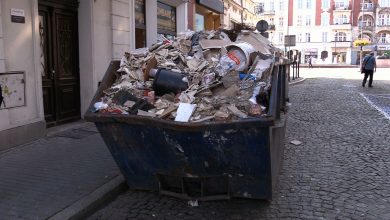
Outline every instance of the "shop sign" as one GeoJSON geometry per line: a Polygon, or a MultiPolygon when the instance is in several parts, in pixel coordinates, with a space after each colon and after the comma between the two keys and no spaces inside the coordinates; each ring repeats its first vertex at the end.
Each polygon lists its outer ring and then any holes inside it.
{"type": "Polygon", "coordinates": [[[378,45],[377,48],[377,50],[383,51],[388,50],[390,50],[390,45],[378,45]]]}
{"type": "Polygon", "coordinates": [[[176,8],[172,6],[168,5],[158,2],[157,18],[158,20],[158,30],[160,33],[169,34],[176,34],[176,8]]]}
{"type": "Polygon", "coordinates": [[[142,25],[140,26],[145,26],[145,0],[136,0],[135,3],[135,23],[137,26],[142,25]]]}
{"type": "Polygon", "coordinates": [[[224,12],[224,3],[220,0],[197,0],[197,3],[219,14],[223,14],[224,12]]]}
{"type": "Polygon", "coordinates": [[[318,55],[318,49],[316,48],[307,48],[302,50],[306,51],[305,52],[305,55],[318,55]]]}
{"type": "Polygon", "coordinates": [[[11,10],[11,22],[18,23],[25,23],[25,11],[21,9],[17,9],[13,8],[11,10]]]}

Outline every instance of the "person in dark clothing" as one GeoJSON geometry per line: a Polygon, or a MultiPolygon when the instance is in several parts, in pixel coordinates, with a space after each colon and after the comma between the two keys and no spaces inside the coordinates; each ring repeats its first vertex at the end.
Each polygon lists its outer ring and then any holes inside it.
{"type": "Polygon", "coordinates": [[[366,83],[368,76],[369,78],[368,86],[371,87],[372,87],[373,77],[374,72],[376,72],[376,61],[374,56],[374,52],[371,52],[370,55],[365,57],[363,61],[362,68],[362,73],[364,73],[364,78],[362,84],[362,85],[364,88],[366,83]]]}
{"type": "Polygon", "coordinates": [[[309,68],[313,68],[312,61],[312,57],[311,56],[308,58],[309,68]]]}

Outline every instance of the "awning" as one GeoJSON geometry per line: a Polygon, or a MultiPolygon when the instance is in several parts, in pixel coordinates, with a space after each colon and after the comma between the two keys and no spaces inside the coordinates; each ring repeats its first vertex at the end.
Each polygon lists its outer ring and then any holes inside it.
{"type": "Polygon", "coordinates": [[[210,10],[215,12],[219,14],[223,14],[224,12],[224,5],[222,1],[220,0],[197,0],[197,3],[209,9],[210,10]]]}

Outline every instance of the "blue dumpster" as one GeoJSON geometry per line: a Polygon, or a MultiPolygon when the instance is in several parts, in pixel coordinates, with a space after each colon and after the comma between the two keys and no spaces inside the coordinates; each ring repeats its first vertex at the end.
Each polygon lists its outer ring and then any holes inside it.
{"type": "MultiPolygon", "coordinates": [[[[88,111],[85,116],[87,120],[95,123],[112,155],[126,179],[130,189],[136,189],[157,191],[163,194],[188,199],[206,200],[227,199],[234,197],[239,197],[270,200],[278,179],[281,163],[283,158],[286,117],[285,111],[287,95],[287,72],[290,66],[279,61],[273,70],[271,96],[268,117],[256,118],[225,122],[182,123],[155,118],[144,117],[132,115],[118,115],[95,113],[88,111]]],[[[111,86],[115,79],[115,71],[118,67],[118,62],[112,62],[91,104],[91,110],[94,103],[99,101],[103,95],[103,91],[111,86]]]]}

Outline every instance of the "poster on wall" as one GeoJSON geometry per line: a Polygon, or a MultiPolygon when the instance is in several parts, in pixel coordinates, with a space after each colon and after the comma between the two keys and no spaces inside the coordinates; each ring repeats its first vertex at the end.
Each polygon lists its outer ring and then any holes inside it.
{"type": "Polygon", "coordinates": [[[15,108],[16,107],[25,106],[25,76],[24,72],[8,72],[6,73],[0,73],[0,110],[3,109],[15,108]]]}
{"type": "Polygon", "coordinates": [[[196,12],[195,19],[195,30],[198,31],[204,31],[205,27],[204,29],[205,26],[204,24],[205,22],[204,15],[198,14],[196,12]]]}

